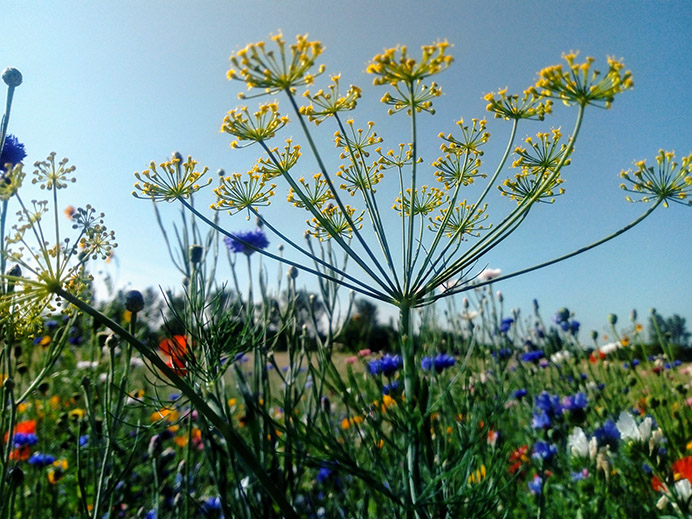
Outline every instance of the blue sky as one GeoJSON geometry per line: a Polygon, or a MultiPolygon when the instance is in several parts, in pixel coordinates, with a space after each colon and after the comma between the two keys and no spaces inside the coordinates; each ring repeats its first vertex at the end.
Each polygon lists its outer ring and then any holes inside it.
{"type": "MultiPolygon", "coordinates": [[[[14,66],[24,73],[24,83],[17,91],[9,130],[26,144],[29,164],[53,151],[77,165],[78,183],[63,194],[64,205],[90,203],[104,212],[117,235],[120,284],[178,286],[179,276],[170,263],[149,203],[132,197],[133,172],[145,169],[151,160],[164,161],[174,150],[189,154],[212,171],[241,172],[252,165],[260,150],[231,151],[228,136],[219,132],[224,114],[238,104],[236,96],[243,86],[225,79],[230,54],[281,29],[288,40],[304,32],[324,43],[327,74],[341,72],[343,82],[361,85],[364,96],[353,118],[362,124],[373,119],[389,147],[408,140],[405,116],[388,117],[379,100],[383,93],[364,72],[368,60],[385,48],[404,43],[411,49],[445,38],[453,45],[454,65],[437,78],[445,95],[436,102],[437,115],[422,120],[423,157],[428,163],[438,157],[436,133],[452,131],[457,118],[486,117],[483,94],[506,86],[518,92],[534,82],[539,69],[560,62],[562,52],[577,50],[603,64],[607,55],[622,58],[634,74],[635,88],[616,99],[611,110],[588,110],[572,164],[565,173],[567,192],[553,205],[534,208],[521,229],[486,257],[487,265],[508,272],[543,261],[594,241],[635,219],[646,207],[625,202],[618,173],[644,157],[651,163],[659,149],[674,150],[679,158],[692,152],[692,105],[689,101],[692,11],[686,1],[427,1],[298,1],[206,2],[158,1],[81,2],[66,0],[59,2],[5,2],[1,67],[14,66]]],[[[660,210],[630,232],[600,248],[566,262],[495,286],[505,294],[506,306],[529,310],[535,297],[547,315],[566,305],[584,325],[583,340],[591,329],[606,331],[607,313],[617,313],[623,322],[634,307],[645,320],[651,306],[664,315],[681,314],[692,324],[690,258],[692,235],[690,208],[678,206],[660,210]]],[[[303,235],[305,215],[278,201],[266,212],[295,236],[303,235]]],[[[556,116],[541,125],[529,124],[519,127],[519,138],[558,126],[571,129],[576,111],[557,107],[556,116]]],[[[510,132],[506,122],[490,120],[491,141],[484,156],[490,170],[510,132]]],[[[512,202],[498,196],[490,199],[494,220],[511,209],[512,202]]],[[[243,216],[221,216],[229,231],[253,227],[243,216]]],[[[335,130],[324,125],[317,130],[328,139],[335,130]]],[[[166,207],[163,217],[174,218],[178,208],[166,207]]],[[[286,129],[280,137],[297,136],[298,129],[286,129]]],[[[299,279],[310,288],[307,275],[299,279]]]]}

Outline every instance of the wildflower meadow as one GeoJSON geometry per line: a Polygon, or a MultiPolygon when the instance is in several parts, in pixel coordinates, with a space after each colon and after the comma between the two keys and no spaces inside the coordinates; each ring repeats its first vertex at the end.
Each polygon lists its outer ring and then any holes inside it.
{"type": "Polygon", "coordinates": [[[493,267],[493,250],[527,221],[535,206],[558,204],[569,183],[572,158],[588,151],[589,115],[596,110],[607,111],[634,87],[634,76],[621,59],[567,52],[546,65],[523,91],[490,90],[479,105],[460,108],[479,115],[457,119],[455,131],[439,133],[433,147],[423,131],[436,117],[436,102],[445,90],[444,71],[454,66],[451,46],[444,39],[416,49],[399,44],[374,56],[365,69],[373,85],[358,87],[323,64],[324,45],[308,36],[275,34],[232,53],[227,77],[240,102],[217,121],[233,149],[256,152],[256,163],[245,171],[216,174],[181,152],[133,166],[134,196],[152,207],[149,228],[157,230],[182,281],[176,291],[118,289],[99,277],[99,266],[117,255],[117,221],[90,205],[69,206],[64,194],[79,177],[79,167],[56,153],[32,149],[31,136],[13,135],[10,114],[24,79],[17,68],[3,70],[6,106],[0,129],[0,519],[377,518],[381,519],[524,518],[692,518],[692,351],[683,317],[656,314],[603,315],[607,334],[585,331],[569,308],[545,309],[529,298],[529,310],[506,308],[501,282],[570,259],[619,237],[664,206],[684,212],[692,202],[692,158],[664,150],[620,172],[624,201],[640,204],[641,214],[625,225],[560,256],[512,272],[493,267]],[[381,98],[382,113],[360,113],[358,104],[365,96],[381,98]],[[401,133],[387,141],[376,120],[394,118],[401,133]],[[506,133],[491,137],[484,115],[504,123],[506,133]],[[282,222],[265,217],[268,204],[284,205],[282,222]],[[388,325],[377,320],[380,307],[397,315],[388,325]],[[568,129],[551,125],[554,114],[571,121],[568,129]],[[490,139],[502,140],[499,155],[486,150],[490,139]],[[40,189],[41,201],[24,195],[31,184],[40,189]],[[166,204],[180,209],[174,221],[167,219],[166,204]],[[111,289],[97,295],[98,283],[111,289]]]}

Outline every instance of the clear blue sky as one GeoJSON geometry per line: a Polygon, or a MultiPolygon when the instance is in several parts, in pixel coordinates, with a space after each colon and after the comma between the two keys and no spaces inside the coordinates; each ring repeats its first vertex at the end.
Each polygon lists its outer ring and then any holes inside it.
{"type": "MultiPolygon", "coordinates": [[[[633,220],[646,207],[626,203],[617,173],[643,157],[651,162],[660,148],[675,151],[679,157],[692,152],[692,104],[689,99],[692,80],[691,9],[688,1],[441,1],[163,1],[159,0],[106,2],[9,0],[3,4],[3,44],[0,53],[0,68],[13,65],[24,73],[24,84],[17,90],[10,128],[27,146],[29,164],[54,150],[77,166],[78,184],[66,192],[64,205],[90,203],[104,212],[118,236],[119,282],[177,287],[179,277],[170,264],[149,203],[132,198],[133,172],[145,169],[151,160],[163,161],[175,150],[191,155],[211,170],[242,171],[251,166],[260,150],[233,151],[219,128],[225,112],[237,105],[236,95],[242,87],[225,79],[230,54],[281,29],[288,41],[300,32],[322,41],[326,47],[323,59],[329,73],[342,72],[342,82],[358,84],[365,91],[360,110],[353,115],[362,124],[372,119],[390,147],[407,140],[407,123],[402,115],[390,119],[378,101],[384,90],[373,87],[364,70],[369,59],[384,48],[404,43],[411,49],[445,38],[453,45],[454,65],[438,78],[445,94],[436,104],[438,115],[425,119],[421,130],[431,136],[422,155],[428,163],[439,156],[433,135],[453,130],[454,120],[485,116],[483,94],[506,86],[517,92],[533,83],[540,68],[558,63],[562,52],[578,50],[604,64],[606,56],[622,57],[634,74],[635,88],[616,99],[612,110],[588,110],[572,166],[566,171],[565,194],[552,206],[535,207],[522,229],[487,256],[488,265],[509,272],[558,255],[595,240],[633,220]]],[[[503,291],[508,305],[529,311],[534,297],[548,314],[567,305],[584,324],[583,340],[591,329],[605,330],[607,313],[618,313],[623,322],[633,307],[645,318],[651,306],[664,315],[679,313],[692,322],[690,261],[692,209],[676,206],[660,210],[635,229],[609,244],[569,261],[496,286],[503,291]]],[[[489,170],[507,141],[509,124],[491,120],[489,128],[493,136],[485,158],[489,170]]],[[[287,215],[288,206],[277,201],[267,218],[277,217],[295,236],[303,233],[305,214],[287,215]]],[[[520,127],[519,138],[558,125],[571,128],[575,111],[560,109],[556,119],[520,127]]],[[[493,197],[490,210],[495,220],[511,208],[512,201],[493,197]]],[[[252,225],[240,216],[221,218],[228,230],[249,229],[252,225]]],[[[319,130],[329,137],[334,130],[325,126],[319,130]]],[[[176,214],[172,206],[163,215],[176,214]]],[[[306,275],[299,279],[310,286],[306,275]]]]}

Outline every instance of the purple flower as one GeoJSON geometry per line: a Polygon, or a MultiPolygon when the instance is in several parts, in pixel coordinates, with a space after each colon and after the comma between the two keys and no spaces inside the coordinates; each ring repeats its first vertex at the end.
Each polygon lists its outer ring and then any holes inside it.
{"type": "Polygon", "coordinates": [[[20,143],[14,135],[7,134],[0,158],[0,171],[5,171],[5,164],[9,163],[13,165],[19,164],[27,156],[25,149],[24,144],[20,143]]]}
{"type": "Polygon", "coordinates": [[[252,231],[243,231],[235,233],[235,238],[227,236],[223,240],[231,252],[238,253],[243,253],[249,256],[257,250],[260,249],[264,249],[270,244],[264,232],[260,228],[252,231]]]}
{"type": "Polygon", "coordinates": [[[544,391],[535,397],[534,403],[535,407],[544,412],[551,418],[561,414],[563,409],[558,396],[556,395],[550,395],[548,392],[544,391]]]}
{"type": "Polygon", "coordinates": [[[454,357],[448,354],[444,353],[440,353],[433,357],[422,357],[421,365],[424,370],[430,370],[434,368],[435,372],[440,373],[445,369],[451,367],[455,365],[456,361],[454,357]]]}

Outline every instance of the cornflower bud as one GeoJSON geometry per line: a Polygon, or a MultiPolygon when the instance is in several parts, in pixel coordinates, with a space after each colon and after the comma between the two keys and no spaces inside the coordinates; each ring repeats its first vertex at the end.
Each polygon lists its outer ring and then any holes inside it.
{"type": "Polygon", "coordinates": [[[114,334],[110,334],[107,338],[105,342],[105,345],[110,349],[115,349],[118,345],[119,342],[117,338],[114,334]]]}
{"type": "Polygon", "coordinates": [[[144,301],[143,296],[141,292],[136,290],[132,290],[127,292],[125,296],[125,305],[126,309],[132,313],[136,313],[142,310],[144,306],[144,301]]]}
{"type": "Polygon", "coordinates": [[[200,263],[204,250],[202,246],[197,244],[192,244],[189,249],[189,258],[191,263],[196,264],[200,263]]]}
{"type": "Polygon", "coordinates": [[[2,78],[6,85],[7,85],[11,88],[14,88],[22,84],[23,78],[21,72],[15,68],[9,67],[4,69],[2,73],[2,78]]]}

